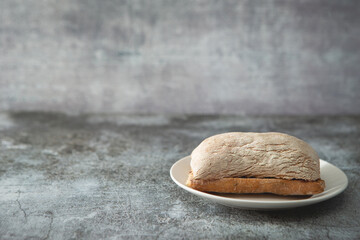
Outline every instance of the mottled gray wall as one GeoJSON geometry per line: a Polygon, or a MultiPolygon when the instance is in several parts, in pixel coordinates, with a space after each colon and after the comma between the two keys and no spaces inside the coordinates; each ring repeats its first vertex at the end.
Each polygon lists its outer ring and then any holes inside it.
{"type": "Polygon", "coordinates": [[[253,1],[124,1],[106,0],[79,1],[0,0],[0,110],[45,110],[73,112],[141,112],[287,114],[360,114],[360,1],[253,1]]]}

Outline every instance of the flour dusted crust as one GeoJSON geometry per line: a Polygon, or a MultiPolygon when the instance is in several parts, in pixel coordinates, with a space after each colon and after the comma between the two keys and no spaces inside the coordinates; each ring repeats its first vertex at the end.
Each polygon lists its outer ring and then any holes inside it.
{"type": "Polygon", "coordinates": [[[265,133],[253,133],[234,132],[216,135],[206,139],[191,153],[191,167],[194,180],[212,180],[224,178],[254,177],[261,178],[296,179],[311,181],[315,181],[320,179],[319,157],[313,148],[305,142],[295,137],[286,134],[273,132],[265,133]]]}

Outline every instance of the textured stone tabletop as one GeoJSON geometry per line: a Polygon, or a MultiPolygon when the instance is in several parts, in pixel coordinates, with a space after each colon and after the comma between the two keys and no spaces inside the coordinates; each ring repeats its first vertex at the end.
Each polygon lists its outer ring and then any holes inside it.
{"type": "Polygon", "coordinates": [[[279,117],[203,116],[118,115],[88,115],[74,116],[52,113],[20,113],[0,113],[0,239],[187,239],[191,238],[212,239],[237,239],[242,237],[257,239],[289,239],[293,238],[310,239],[360,239],[360,195],[358,186],[360,182],[360,117],[279,117]],[[280,131],[299,137],[311,144],[322,158],[341,168],[349,177],[349,186],[341,195],[316,205],[290,210],[266,212],[233,209],[207,202],[177,187],[169,177],[169,170],[173,163],[187,155],[206,137],[227,131],[280,131]]]}

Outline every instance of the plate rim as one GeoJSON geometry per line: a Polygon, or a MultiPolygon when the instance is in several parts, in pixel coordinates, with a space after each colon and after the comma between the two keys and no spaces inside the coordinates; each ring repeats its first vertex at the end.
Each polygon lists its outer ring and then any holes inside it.
{"type": "MultiPolygon", "coordinates": [[[[218,200],[217,203],[222,204],[218,201],[225,201],[229,203],[238,203],[238,204],[242,203],[262,204],[267,205],[267,207],[271,207],[271,205],[276,206],[280,204],[293,205],[296,207],[296,205],[300,204],[299,207],[304,205],[302,204],[310,205],[308,204],[313,204],[327,200],[336,196],[343,192],[347,188],[348,184],[348,179],[345,173],[341,169],[330,163],[320,158],[320,163],[328,164],[340,171],[343,176],[345,181],[339,188],[335,190],[330,193],[314,198],[311,197],[306,199],[290,200],[276,200],[272,201],[262,200],[255,200],[237,199],[229,197],[225,197],[204,192],[191,188],[185,185],[180,182],[173,176],[173,172],[177,165],[184,161],[188,160],[190,158],[190,154],[178,160],[174,163],[170,169],[170,175],[172,179],[178,186],[191,193],[205,198],[211,200],[218,200]]],[[[256,208],[256,205],[251,207],[256,208]]]]}

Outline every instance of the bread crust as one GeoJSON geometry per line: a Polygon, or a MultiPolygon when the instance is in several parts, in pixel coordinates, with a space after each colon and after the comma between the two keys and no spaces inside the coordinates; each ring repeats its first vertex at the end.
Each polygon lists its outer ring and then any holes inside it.
{"type": "Polygon", "coordinates": [[[274,132],[263,133],[245,132],[230,132],[209,137],[200,143],[192,152],[190,165],[195,179],[209,180],[225,178],[234,178],[243,177],[292,179],[302,179],[308,181],[315,181],[320,178],[320,164],[319,157],[314,149],[307,143],[295,137],[286,134],[274,132]]]}
{"type": "Polygon", "coordinates": [[[214,180],[202,180],[194,179],[192,172],[190,172],[186,185],[192,188],[197,190],[206,192],[229,193],[270,193],[278,195],[312,195],[317,194],[323,192],[325,187],[325,183],[323,180],[319,179],[315,181],[293,180],[284,179],[268,178],[225,178],[214,180]]]}

